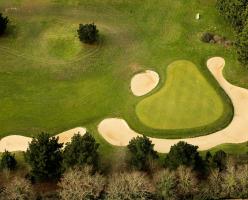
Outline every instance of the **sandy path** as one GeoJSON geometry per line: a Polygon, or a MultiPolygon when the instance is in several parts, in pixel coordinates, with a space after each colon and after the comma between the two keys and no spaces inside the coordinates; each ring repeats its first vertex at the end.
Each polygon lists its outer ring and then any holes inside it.
{"type": "MultiPolygon", "coordinates": [[[[21,136],[17,135],[13,135],[2,138],[0,141],[0,152],[4,152],[6,150],[11,152],[16,151],[26,151],[30,142],[32,141],[32,138],[30,137],[21,136]]],[[[74,134],[78,134],[83,135],[86,133],[86,129],[81,127],[76,128],[72,129],[69,130],[56,135],[55,137],[59,137],[59,142],[61,143],[65,143],[70,142],[74,134]]]]}
{"type": "MultiPolygon", "coordinates": [[[[180,141],[184,141],[191,144],[199,146],[199,150],[206,150],[218,145],[225,143],[240,143],[248,141],[248,90],[243,88],[232,85],[224,79],[222,72],[225,62],[223,58],[218,57],[214,57],[207,61],[207,66],[210,71],[216,79],[220,85],[225,91],[229,96],[232,101],[234,108],[234,117],[231,123],[226,128],[222,130],[209,135],[199,137],[184,139],[164,139],[150,138],[154,144],[155,149],[159,152],[164,153],[169,152],[171,146],[175,144],[180,141]]],[[[113,119],[106,119],[101,122],[98,127],[99,133],[110,143],[114,145],[121,146],[126,146],[131,139],[139,134],[129,128],[129,127],[125,120],[121,119],[111,118],[113,119]]]]}
{"type": "Polygon", "coordinates": [[[137,74],[132,78],[131,83],[131,90],[135,96],[142,96],[148,93],[154,89],[157,85],[159,82],[159,75],[155,72],[150,70],[146,70],[145,72],[137,74]]]}

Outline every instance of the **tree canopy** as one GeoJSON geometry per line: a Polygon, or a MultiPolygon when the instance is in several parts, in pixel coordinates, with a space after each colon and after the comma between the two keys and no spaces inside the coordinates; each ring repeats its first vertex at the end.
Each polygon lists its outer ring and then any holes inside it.
{"type": "Polygon", "coordinates": [[[98,163],[98,158],[99,158],[97,150],[98,150],[99,144],[97,143],[92,135],[88,133],[87,133],[82,136],[79,134],[74,135],[70,143],[67,143],[63,153],[64,163],[66,168],[72,167],[76,165],[80,166],[87,165],[91,165],[94,167],[96,167],[98,163]]]}
{"type": "Polygon", "coordinates": [[[90,44],[94,43],[98,40],[99,34],[99,32],[95,24],[93,23],[91,24],[80,24],[79,27],[78,32],[77,30],[79,37],[80,41],[86,43],[90,44]]]}
{"type": "Polygon", "coordinates": [[[129,160],[130,164],[139,170],[148,170],[150,167],[150,161],[151,161],[158,158],[158,154],[157,153],[154,149],[154,145],[148,137],[144,136],[139,136],[137,137],[132,139],[127,146],[129,151],[128,157],[129,155],[129,160]]]}
{"type": "Polygon", "coordinates": [[[29,145],[27,152],[25,154],[26,161],[27,161],[31,168],[31,174],[36,180],[41,181],[52,179],[57,179],[61,176],[62,170],[62,154],[61,149],[64,145],[60,143],[58,143],[58,138],[52,137],[51,139],[48,133],[42,133],[37,136],[37,138],[33,138],[33,139],[29,145]]]}
{"type": "Polygon", "coordinates": [[[203,165],[203,161],[197,150],[198,148],[198,146],[196,146],[192,145],[182,141],[172,146],[169,153],[167,155],[165,159],[165,166],[171,169],[177,169],[179,166],[184,165],[182,166],[192,167],[193,169],[201,171],[204,167],[203,165]]]}

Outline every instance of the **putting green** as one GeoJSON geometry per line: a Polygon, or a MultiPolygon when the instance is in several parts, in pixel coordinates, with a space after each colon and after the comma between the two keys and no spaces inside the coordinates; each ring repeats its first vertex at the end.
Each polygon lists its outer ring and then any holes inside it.
{"type": "Polygon", "coordinates": [[[156,93],[144,99],[136,105],[136,112],[138,117],[142,123],[149,127],[156,129],[179,129],[192,128],[204,126],[214,122],[222,116],[224,107],[221,98],[204,77],[193,63],[185,60],[182,60],[171,63],[167,69],[167,78],[164,86],[156,93]]]}

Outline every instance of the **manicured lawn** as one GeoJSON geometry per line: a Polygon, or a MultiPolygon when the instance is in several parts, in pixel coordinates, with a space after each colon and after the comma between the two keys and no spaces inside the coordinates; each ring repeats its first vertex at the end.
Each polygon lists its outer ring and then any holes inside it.
{"type": "Polygon", "coordinates": [[[201,73],[194,64],[188,61],[182,60],[180,61],[176,61],[169,65],[167,69],[167,77],[163,87],[156,93],[144,99],[136,105],[136,112],[141,122],[150,127],[157,129],[181,129],[205,126],[219,119],[222,115],[224,106],[221,98],[218,94],[201,73]]]}
{"type": "MultiPolygon", "coordinates": [[[[205,64],[208,58],[214,56],[223,56],[226,60],[227,64],[225,72],[229,79],[238,84],[247,85],[248,72],[244,71],[237,63],[234,49],[221,46],[202,43],[199,38],[203,32],[210,31],[221,34],[231,39],[235,36],[231,29],[217,13],[214,6],[216,0],[203,1],[165,0],[122,1],[112,0],[35,0],[1,0],[0,5],[0,11],[9,16],[11,22],[7,34],[0,39],[0,137],[12,134],[17,134],[33,136],[42,131],[48,132],[52,135],[79,126],[86,126],[104,146],[109,153],[113,147],[106,143],[97,132],[97,124],[106,117],[120,117],[126,119],[132,128],[145,134],[160,137],[188,137],[200,134],[207,134],[228,124],[232,115],[232,109],[229,100],[208,71],[205,64]],[[132,95],[130,89],[130,80],[135,73],[148,69],[153,69],[161,75],[161,82],[153,95],[160,90],[168,80],[165,73],[168,65],[177,60],[187,60],[193,62],[199,71],[193,70],[206,79],[203,88],[215,88],[197,92],[204,96],[205,92],[208,99],[213,97],[212,101],[206,100],[195,104],[184,99],[180,109],[182,114],[186,112],[184,108],[189,108],[191,116],[187,122],[179,124],[174,121],[190,117],[181,115],[177,120],[178,113],[171,113],[171,120],[161,125],[143,124],[136,115],[136,106],[148,96],[138,98],[132,95]],[[89,46],[78,43],[76,30],[79,23],[91,23],[95,23],[99,29],[101,39],[98,45],[89,46]],[[209,103],[214,102],[218,110],[208,110],[212,105],[204,105],[202,110],[197,113],[200,117],[194,121],[192,113],[204,102],[209,103]],[[195,15],[198,11],[202,14],[199,21],[195,20],[195,15]],[[166,126],[174,130],[158,130],[157,128],[166,128],[166,126]],[[177,131],[176,124],[181,125],[177,128],[191,128],[177,131]],[[194,127],[209,123],[209,127],[194,127]],[[6,8],[17,8],[17,10],[6,10],[6,8]],[[212,124],[218,118],[218,123],[212,124]],[[202,116],[207,112],[209,116],[202,116]],[[190,124],[190,120],[195,122],[190,124]]],[[[160,117],[152,113],[155,121],[160,117]]],[[[172,97],[166,97],[164,101],[168,100],[172,101],[172,97]]],[[[189,94],[194,91],[184,91],[189,94]]],[[[192,82],[186,83],[188,87],[192,82]]],[[[176,82],[172,84],[181,84],[176,82]]],[[[194,94],[196,98],[200,97],[194,94]]]]}

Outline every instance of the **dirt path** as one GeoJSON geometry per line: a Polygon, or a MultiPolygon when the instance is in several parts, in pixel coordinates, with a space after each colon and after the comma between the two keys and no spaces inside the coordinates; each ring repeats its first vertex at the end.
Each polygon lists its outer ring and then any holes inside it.
{"type": "MultiPolygon", "coordinates": [[[[225,91],[229,96],[232,101],[234,108],[234,117],[231,123],[226,128],[222,130],[209,135],[199,137],[184,139],[164,139],[150,138],[155,146],[155,150],[162,153],[166,153],[169,152],[171,146],[175,144],[180,141],[184,141],[191,144],[199,146],[199,150],[206,150],[218,145],[225,143],[240,143],[248,141],[248,90],[246,89],[235,86],[226,81],[222,73],[225,64],[225,60],[219,57],[215,57],[207,60],[207,66],[210,71],[216,79],[220,85],[225,91]]],[[[128,125],[125,120],[114,118],[106,119],[101,122],[98,127],[99,132],[107,141],[113,145],[124,146],[128,144],[131,139],[140,134],[130,129],[128,125]]]]}
{"type": "MultiPolygon", "coordinates": [[[[17,135],[13,135],[2,138],[0,141],[0,152],[4,152],[6,150],[11,152],[16,151],[26,151],[30,142],[32,141],[32,138],[30,137],[21,136],[17,135]]],[[[86,133],[86,129],[81,127],[79,127],[61,133],[55,136],[55,137],[59,137],[59,142],[64,144],[71,141],[71,137],[72,138],[74,134],[78,134],[83,135],[86,133]]]]}
{"type": "Polygon", "coordinates": [[[157,85],[159,82],[159,75],[155,72],[150,70],[146,70],[145,72],[137,74],[132,78],[131,83],[131,90],[135,96],[142,96],[148,93],[154,89],[157,85]]]}

